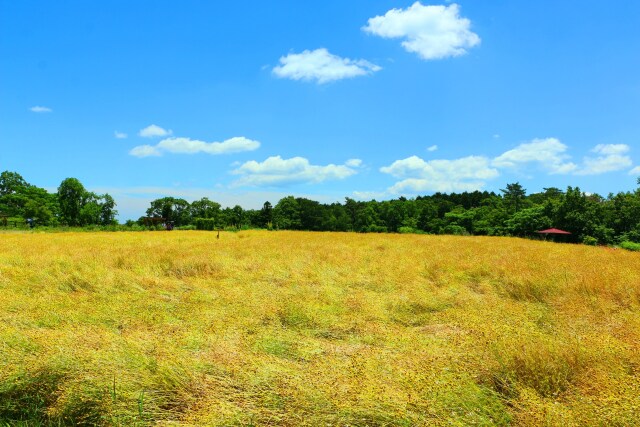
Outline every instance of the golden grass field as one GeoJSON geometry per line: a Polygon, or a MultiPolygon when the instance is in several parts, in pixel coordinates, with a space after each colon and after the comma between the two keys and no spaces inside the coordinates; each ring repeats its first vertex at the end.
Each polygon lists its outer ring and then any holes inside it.
{"type": "Polygon", "coordinates": [[[417,426],[424,425],[621,426],[640,425],[640,254],[620,250],[524,240],[515,238],[250,231],[220,234],[185,231],[175,232],[22,234],[0,234],[0,425],[150,425],[417,426]]]}

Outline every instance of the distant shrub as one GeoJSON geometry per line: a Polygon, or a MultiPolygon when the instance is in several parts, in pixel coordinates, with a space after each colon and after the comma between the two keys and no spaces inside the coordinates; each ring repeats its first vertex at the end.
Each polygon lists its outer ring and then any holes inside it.
{"type": "Polygon", "coordinates": [[[190,224],[189,225],[185,225],[177,227],[176,226],[176,230],[197,230],[197,229],[196,225],[190,224]]]}
{"type": "Polygon", "coordinates": [[[457,225],[447,225],[443,230],[443,234],[460,235],[469,235],[469,232],[464,227],[457,225]]]}
{"type": "Polygon", "coordinates": [[[375,225],[370,225],[366,227],[365,227],[361,230],[362,232],[375,233],[385,233],[388,231],[387,227],[383,226],[375,225]]]}
{"type": "Polygon", "coordinates": [[[195,221],[195,225],[197,230],[206,230],[211,231],[216,229],[216,220],[212,218],[196,218],[195,221]]]}
{"type": "Polygon", "coordinates": [[[625,241],[620,243],[620,247],[627,250],[634,251],[640,251],[640,243],[636,243],[628,241],[625,241]]]}
{"type": "Polygon", "coordinates": [[[621,242],[627,242],[640,243],[640,228],[639,228],[635,230],[629,231],[618,236],[618,241],[621,242]]]}
{"type": "Polygon", "coordinates": [[[596,237],[589,236],[585,236],[582,240],[582,243],[586,245],[595,246],[598,244],[598,239],[594,238],[596,237]]]}
{"type": "Polygon", "coordinates": [[[398,233],[405,234],[411,234],[422,233],[422,231],[414,228],[412,227],[404,226],[398,228],[398,233]]]}

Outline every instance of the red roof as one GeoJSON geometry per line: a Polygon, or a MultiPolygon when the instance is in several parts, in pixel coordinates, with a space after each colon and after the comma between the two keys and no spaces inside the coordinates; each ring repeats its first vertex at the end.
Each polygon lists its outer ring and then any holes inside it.
{"type": "Polygon", "coordinates": [[[555,234],[570,235],[571,233],[566,231],[554,228],[552,228],[548,229],[535,232],[537,233],[542,234],[555,234]]]}

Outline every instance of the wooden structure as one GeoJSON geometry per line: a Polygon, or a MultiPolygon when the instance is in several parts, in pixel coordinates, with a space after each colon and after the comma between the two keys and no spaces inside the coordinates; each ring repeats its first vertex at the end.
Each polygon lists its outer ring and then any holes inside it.
{"type": "Polygon", "coordinates": [[[32,226],[25,221],[23,221],[13,220],[9,221],[10,216],[5,214],[0,214],[0,226],[7,228],[10,224],[13,228],[17,228],[22,225],[25,224],[32,226]]]}
{"type": "Polygon", "coordinates": [[[542,235],[571,235],[572,233],[562,230],[554,228],[539,231],[535,232],[542,235]]]}
{"type": "Polygon", "coordinates": [[[545,240],[550,236],[554,237],[557,236],[567,236],[572,234],[572,233],[562,230],[554,228],[543,230],[537,231],[535,232],[543,236],[544,236],[545,240]]]}

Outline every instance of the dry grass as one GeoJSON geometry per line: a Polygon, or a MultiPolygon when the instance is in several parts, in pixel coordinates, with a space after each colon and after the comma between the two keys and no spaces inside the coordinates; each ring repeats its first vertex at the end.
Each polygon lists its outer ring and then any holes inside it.
{"type": "Polygon", "coordinates": [[[251,231],[222,234],[220,240],[208,232],[17,234],[0,234],[0,424],[32,426],[47,425],[348,425],[352,426],[475,425],[640,425],[640,254],[589,247],[500,238],[251,231]]]}

